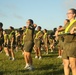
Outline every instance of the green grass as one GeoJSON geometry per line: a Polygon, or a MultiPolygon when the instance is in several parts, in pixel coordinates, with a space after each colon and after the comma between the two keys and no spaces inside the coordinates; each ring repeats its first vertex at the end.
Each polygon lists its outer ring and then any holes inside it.
{"type": "Polygon", "coordinates": [[[33,61],[34,67],[35,65],[35,70],[33,71],[28,71],[24,69],[25,63],[25,62],[22,55],[21,51],[15,53],[16,56],[16,60],[14,61],[9,60],[9,59],[5,54],[4,52],[0,54],[0,75],[64,75],[62,63],[62,60],[57,58],[58,54],[57,56],[57,52],[51,53],[48,55],[43,55],[43,56],[42,60],[36,59],[34,57],[34,53],[32,53],[33,61]]]}

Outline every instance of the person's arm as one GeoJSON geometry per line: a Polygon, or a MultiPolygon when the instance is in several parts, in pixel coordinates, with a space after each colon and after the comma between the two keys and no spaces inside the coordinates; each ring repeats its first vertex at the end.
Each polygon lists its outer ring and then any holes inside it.
{"type": "Polygon", "coordinates": [[[76,33],[75,29],[76,31],[76,27],[73,27],[71,31],[70,30],[70,34],[72,34],[76,33]]]}
{"type": "Polygon", "coordinates": [[[64,31],[65,30],[64,27],[59,29],[58,28],[58,32],[64,31]]]}
{"type": "Polygon", "coordinates": [[[58,36],[58,30],[56,31],[54,36],[58,36]]]}
{"type": "Polygon", "coordinates": [[[34,29],[38,26],[35,24],[31,25],[30,24],[27,28],[32,30],[33,29],[34,29]]]}
{"type": "Polygon", "coordinates": [[[37,26],[37,24],[34,24],[34,28],[38,27],[37,26]]]}
{"type": "Polygon", "coordinates": [[[44,33],[40,33],[40,36],[37,38],[42,38],[43,34],[44,33]]]}

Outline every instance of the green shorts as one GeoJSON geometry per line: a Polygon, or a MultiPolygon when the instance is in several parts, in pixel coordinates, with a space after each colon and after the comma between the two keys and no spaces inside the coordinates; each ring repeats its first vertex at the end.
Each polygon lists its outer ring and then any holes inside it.
{"type": "Polygon", "coordinates": [[[26,41],[24,44],[24,48],[22,49],[26,51],[24,52],[30,52],[31,53],[33,49],[34,43],[31,41],[26,41]]]}
{"type": "Polygon", "coordinates": [[[57,45],[59,50],[63,50],[63,46],[64,42],[61,40],[59,40],[58,45],[57,45]]]}
{"type": "Polygon", "coordinates": [[[35,39],[35,47],[41,48],[41,40],[37,39],[35,39]]]}
{"type": "Polygon", "coordinates": [[[68,43],[64,43],[63,50],[64,50],[62,55],[63,59],[68,59],[70,57],[76,58],[76,42],[72,42],[68,43]]]}
{"type": "Polygon", "coordinates": [[[15,49],[16,47],[16,45],[14,41],[11,47],[11,42],[8,42],[10,43],[6,46],[10,49],[15,49]]]}
{"type": "Polygon", "coordinates": [[[4,42],[3,39],[0,39],[0,45],[1,47],[4,42]]]}
{"type": "Polygon", "coordinates": [[[46,47],[48,47],[48,44],[45,40],[44,45],[46,47]]]}

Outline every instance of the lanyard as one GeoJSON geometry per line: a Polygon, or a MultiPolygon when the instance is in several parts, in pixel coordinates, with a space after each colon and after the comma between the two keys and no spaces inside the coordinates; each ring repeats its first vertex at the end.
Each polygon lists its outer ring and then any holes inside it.
{"type": "Polygon", "coordinates": [[[76,20],[73,20],[68,26],[65,30],[65,33],[67,33],[70,28],[73,24],[75,21],[76,23],[76,20]]]}
{"type": "Polygon", "coordinates": [[[44,39],[46,37],[47,33],[45,33],[43,37],[44,39]]]}
{"type": "Polygon", "coordinates": [[[38,36],[41,32],[40,30],[36,35],[36,40],[38,37],[38,36]]]}
{"type": "Polygon", "coordinates": [[[25,32],[27,35],[28,29],[28,27],[25,32]]]}

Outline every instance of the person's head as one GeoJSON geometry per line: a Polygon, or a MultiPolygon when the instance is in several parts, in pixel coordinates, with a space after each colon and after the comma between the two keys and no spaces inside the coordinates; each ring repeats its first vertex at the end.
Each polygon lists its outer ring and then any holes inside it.
{"type": "Polygon", "coordinates": [[[65,25],[71,21],[69,19],[65,19],[64,24],[65,25]]]}
{"type": "Polygon", "coordinates": [[[3,36],[5,34],[7,34],[5,29],[3,32],[3,36]]]}
{"type": "Polygon", "coordinates": [[[44,28],[43,33],[47,33],[47,29],[45,29],[44,28]]]}
{"type": "Polygon", "coordinates": [[[10,29],[11,31],[14,30],[14,27],[10,26],[10,29]]]}
{"type": "Polygon", "coordinates": [[[41,26],[38,26],[37,29],[37,31],[41,31],[41,26]]]}
{"type": "Polygon", "coordinates": [[[71,20],[76,18],[76,9],[72,8],[73,9],[68,10],[67,16],[69,21],[70,20],[71,20]]]}
{"type": "Polygon", "coordinates": [[[34,23],[32,19],[28,19],[26,23],[29,27],[30,24],[34,24],[34,23]]]}
{"type": "Polygon", "coordinates": [[[63,27],[60,25],[59,28],[60,29],[63,27]]]}
{"type": "Polygon", "coordinates": [[[15,30],[15,33],[18,33],[18,30],[15,30]]]}
{"type": "Polygon", "coordinates": [[[22,30],[25,30],[26,28],[26,26],[24,26],[23,25],[22,30]]]}
{"type": "Polygon", "coordinates": [[[0,22],[0,31],[2,29],[3,25],[4,24],[0,22]]]}
{"type": "Polygon", "coordinates": [[[54,28],[53,31],[56,32],[57,30],[57,28],[54,28]]]}

